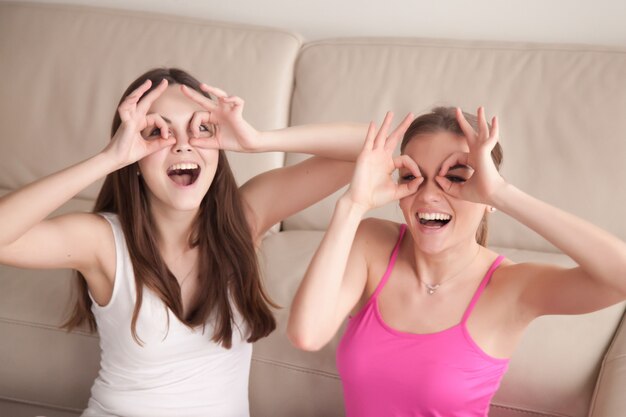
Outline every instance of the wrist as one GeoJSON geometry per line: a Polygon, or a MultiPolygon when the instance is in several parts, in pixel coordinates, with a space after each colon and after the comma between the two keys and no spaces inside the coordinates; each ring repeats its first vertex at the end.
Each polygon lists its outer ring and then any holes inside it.
{"type": "Polygon", "coordinates": [[[363,218],[370,208],[364,205],[354,201],[348,193],[346,193],[340,197],[336,204],[336,210],[342,211],[350,217],[358,218],[359,220],[363,218]]]}
{"type": "Polygon", "coordinates": [[[501,186],[497,188],[490,198],[491,202],[489,204],[494,207],[502,210],[506,207],[507,201],[511,201],[511,196],[515,193],[517,189],[512,185],[508,183],[504,182],[501,186]]]}
{"type": "Polygon", "coordinates": [[[257,139],[254,143],[254,145],[249,148],[247,151],[257,153],[274,151],[276,150],[273,145],[273,135],[271,135],[271,132],[265,131],[257,131],[257,139]]]}
{"type": "Polygon", "coordinates": [[[116,153],[107,146],[104,150],[94,156],[93,159],[97,160],[105,166],[112,172],[122,168],[130,164],[121,160],[116,153]]]}

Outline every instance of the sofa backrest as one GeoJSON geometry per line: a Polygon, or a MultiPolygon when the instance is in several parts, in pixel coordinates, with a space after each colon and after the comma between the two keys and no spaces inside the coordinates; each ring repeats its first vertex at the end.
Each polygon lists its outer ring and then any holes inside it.
{"type": "MultiPolygon", "coordinates": [[[[309,43],[304,46],[297,61],[291,124],[297,124],[341,120],[376,121],[379,125],[387,109],[395,112],[397,123],[409,110],[419,115],[438,105],[457,106],[474,113],[479,105],[485,106],[488,115],[498,115],[500,122],[501,140],[504,150],[503,174],[510,182],[541,199],[570,211],[626,239],[626,227],[621,208],[626,205],[626,163],[626,82],[626,49],[586,46],[366,38],[328,40],[309,43]]],[[[499,246],[536,250],[554,250],[544,239],[497,212],[490,221],[490,243],[499,246]]],[[[283,225],[286,230],[325,229],[338,194],[288,219],[283,225]]],[[[372,216],[401,220],[402,214],[395,203],[371,212],[372,216]]],[[[300,155],[289,155],[288,163],[300,160],[300,155]]]]}
{"type": "MultiPolygon", "coordinates": [[[[4,140],[0,160],[0,188],[10,190],[92,155],[103,148],[109,140],[111,121],[122,93],[133,80],[148,69],[166,66],[183,68],[202,81],[246,99],[245,116],[258,129],[274,129],[287,126],[293,81],[293,67],[301,42],[297,35],[273,29],[217,23],[145,13],[133,13],[102,9],[8,3],[0,5],[0,71],[3,75],[0,115],[5,136],[14,140],[4,140]]],[[[283,156],[279,154],[259,155],[230,155],[239,182],[245,181],[255,174],[283,165],[283,156]]],[[[95,198],[97,185],[79,195],[84,198],[95,198]]]]}
{"type": "MultiPolygon", "coordinates": [[[[0,3],[0,74],[4,75],[0,87],[0,125],[3,129],[0,153],[0,195],[90,156],[103,149],[109,139],[110,124],[121,94],[132,81],[146,70],[158,66],[173,66],[185,69],[200,79],[246,99],[244,116],[258,129],[274,129],[287,126],[293,81],[293,66],[302,42],[298,36],[287,32],[244,25],[234,25],[155,15],[54,5],[0,3]]],[[[64,271],[24,271],[0,266],[0,358],[11,361],[11,366],[0,365],[0,397],[55,407],[83,410],[99,364],[98,338],[79,331],[67,335],[58,327],[67,316],[71,273],[64,271]],[[78,363],[83,367],[80,372],[73,372],[78,363]]],[[[284,155],[276,153],[260,155],[228,155],[239,183],[258,173],[284,165],[284,155]]],[[[90,210],[99,187],[97,183],[68,203],[60,212],[71,210],[90,210]]]]}

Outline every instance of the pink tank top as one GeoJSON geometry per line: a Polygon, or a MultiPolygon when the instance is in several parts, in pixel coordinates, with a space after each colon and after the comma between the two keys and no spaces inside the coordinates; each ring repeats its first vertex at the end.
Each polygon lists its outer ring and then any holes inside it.
{"type": "Polygon", "coordinates": [[[374,293],[359,313],[350,319],[337,351],[337,365],[343,386],[347,417],[483,417],[488,415],[489,405],[508,366],[509,360],[494,358],[488,355],[474,342],[466,327],[467,320],[486,285],[503,258],[499,256],[491,266],[474,295],[459,324],[445,330],[429,334],[417,334],[398,331],[388,326],[383,320],[378,307],[378,296],[392,271],[406,227],[402,225],[399,238],[386,271],[374,293]]]}

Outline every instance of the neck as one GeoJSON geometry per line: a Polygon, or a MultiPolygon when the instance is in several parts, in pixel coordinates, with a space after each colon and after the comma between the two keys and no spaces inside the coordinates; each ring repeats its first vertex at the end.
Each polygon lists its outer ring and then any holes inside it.
{"type": "Polygon", "coordinates": [[[449,280],[454,279],[472,266],[480,251],[481,247],[474,239],[470,242],[464,242],[453,247],[437,253],[426,252],[414,245],[413,252],[413,266],[416,274],[419,278],[421,282],[432,285],[440,285],[449,280]]]}
{"type": "Polygon", "coordinates": [[[184,252],[190,249],[189,242],[194,221],[198,214],[198,210],[192,211],[184,211],[160,208],[153,205],[151,208],[151,214],[155,222],[157,239],[161,250],[166,253],[177,253],[184,252]]]}

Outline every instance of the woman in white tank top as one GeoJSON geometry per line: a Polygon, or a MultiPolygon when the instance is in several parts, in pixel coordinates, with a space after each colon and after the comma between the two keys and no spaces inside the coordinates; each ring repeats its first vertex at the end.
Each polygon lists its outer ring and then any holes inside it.
{"type": "Polygon", "coordinates": [[[155,69],[139,77],[123,95],[113,123],[111,143],[97,155],[26,186],[0,199],[0,263],[23,268],[70,268],[78,271],[79,296],[67,327],[72,328],[85,322],[100,334],[101,370],[94,384],[85,416],[248,416],[247,391],[252,342],[269,334],[275,327],[271,303],[260,282],[255,249],[266,231],[274,224],[330,194],[348,182],[366,130],[365,125],[337,124],[303,126],[259,133],[242,118],[243,100],[204,84],[178,69],[155,69]],[[300,164],[263,173],[237,188],[223,150],[242,152],[288,151],[316,155],[300,164]],[[89,185],[106,176],[93,213],[72,213],[49,219],[45,218],[89,185]]]}

